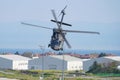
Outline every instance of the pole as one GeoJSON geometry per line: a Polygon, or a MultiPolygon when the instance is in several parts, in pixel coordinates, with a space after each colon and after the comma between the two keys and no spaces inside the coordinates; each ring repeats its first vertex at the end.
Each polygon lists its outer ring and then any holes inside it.
{"type": "Polygon", "coordinates": [[[64,64],[65,61],[64,50],[63,48],[62,55],[63,59],[62,64],[62,80],[64,80],[65,76],[64,77],[65,66],[64,68],[65,62],[64,64]]]}
{"type": "Polygon", "coordinates": [[[63,67],[62,72],[62,80],[64,80],[64,53],[62,53],[63,58],[62,67],[63,65],[62,69],[63,67]]]}
{"type": "Polygon", "coordinates": [[[42,79],[39,80],[44,80],[44,51],[45,47],[43,46],[39,46],[42,51],[42,79]]]}

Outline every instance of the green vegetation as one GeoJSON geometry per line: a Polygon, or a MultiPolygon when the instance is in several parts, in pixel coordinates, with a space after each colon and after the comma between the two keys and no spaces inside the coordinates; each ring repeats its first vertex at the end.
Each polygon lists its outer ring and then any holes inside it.
{"type": "Polygon", "coordinates": [[[95,80],[97,79],[93,79],[81,78],[67,78],[64,80],[95,80]]]}
{"type": "Polygon", "coordinates": [[[98,73],[96,74],[95,75],[95,76],[104,77],[120,77],[120,74],[110,73],[98,73]]]}
{"type": "Polygon", "coordinates": [[[103,57],[108,55],[105,53],[101,53],[97,56],[99,57],[103,57]]]}
{"type": "MultiPolygon", "coordinates": [[[[0,72],[0,77],[11,78],[22,80],[39,80],[39,77],[42,76],[42,71],[38,70],[29,70],[23,71],[9,70],[4,70],[0,72]]],[[[50,80],[57,79],[58,80],[58,77],[61,73],[61,71],[45,70],[44,73],[45,80],[50,80]]]]}
{"type": "Polygon", "coordinates": [[[19,71],[8,70],[6,71],[4,72],[6,73],[0,73],[0,77],[11,78],[23,80],[38,80],[39,78],[38,77],[34,77],[33,75],[28,74],[24,74],[19,71]],[[11,73],[13,74],[10,74],[11,73]]]}
{"type": "Polygon", "coordinates": [[[103,64],[99,64],[95,61],[91,67],[90,68],[88,72],[88,73],[92,73],[96,75],[96,76],[109,77],[120,77],[120,70],[118,69],[117,68],[117,62],[112,62],[107,65],[103,64]]]}
{"type": "Polygon", "coordinates": [[[112,62],[107,65],[103,64],[99,64],[95,61],[94,63],[90,68],[89,72],[98,73],[120,73],[120,70],[117,69],[117,63],[116,62],[112,62]]]}
{"type": "MultiPolygon", "coordinates": [[[[42,71],[38,70],[29,70],[23,71],[9,70],[4,70],[0,72],[0,77],[11,78],[22,80],[39,80],[39,77],[42,76],[42,71]]],[[[62,72],[60,71],[49,70],[45,70],[44,73],[44,80],[59,80],[60,75],[61,77],[62,72]]],[[[92,80],[94,79],[89,79],[81,78],[77,77],[79,78],[75,77],[72,78],[73,77],[71,77],[69,78],[65,78],[65,80],[92,80]]],[[[65,70],[65,74],[69,74],[69,72],[67,72],[65,70]]],[[[73,72],[70,72],[70,74],[71,73],[73,72]]]]}
{"type": "MultiPolygon", "coordinates": [[[[0,71],[0,77],[11,78],[22,80],[39,80],[39,77],[42,76],[42,71],[38,70],[28,70],[24,71],[10,70],[2,70],[4,71],[0,71]]],[[[118,75],[113,74],[115,73],[108,74],[107,72],[106,74],[100,73],[102,74],[98,73],[96,75],[90,74],[92,73],[88,73],[82,76],[81,75],[77,76],[74,77],[74,76],[67,77],[63,80],[102,80],[101,77],[115,76],[117,76],[115,77],[120,76],[120,74],[118,75]]],[[[45,70],[44,73],[44,80],[59,80],[60,75],[61,77],[62,72],[60,71],[49,70],[45,70]]],[[[76,72],[77,72],[77,74],[81,72],[79,71],[80,72],[77,71],[76,71],[70,72],[65,71],[65,75],[71,75],[71,73],[75,73],[76,74],[76,72]]],[[[118,80],[120,79],[115,79],[118,80]]]]}

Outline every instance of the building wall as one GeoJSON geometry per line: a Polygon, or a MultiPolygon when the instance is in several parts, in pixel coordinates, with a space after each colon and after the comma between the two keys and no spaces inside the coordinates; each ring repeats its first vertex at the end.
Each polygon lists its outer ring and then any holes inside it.
{"type": "Polygon", "coordinates": [[[68,67],[67,65],[68,69],[69,70],[83,70],[83,62],[79,61],[71,61],[69,62],[68,63],[68,67]]]}
{"type": "Polygon", "coordinates": [[[13,61],[13,70],[28,70],[28,61],[13,61]]]}
{"type": "Polygon", "coordinates": [[[63,65],[63,60],[58,59],[56,58],[48,57],[44,60],[46,61],[44,62],[48,64],[45,64],[45,69],[52,70],[63,70],[63,67],[65,71],[66,69],[67,71],[67,63],[68,62],[64,61],[64,67],[63,65]]]}
{"type": "Polygon", "coordinates": [[[28,62],[28,69],[31,69],[36,70],[41,69],[41,59],[39,58],[35,58],[37,59],[33,59],[28,62]]]}
{"type": "Polygon", "coordinates": [[[72,60],[68,61],[64,61],[64,66],[63,65],[63,60],[59,59],[53,57],[45,56],[43,60],[43,57],[35,59],[29,61],[29,69],[36,69],[34,70],[39,69],[43,69],[42,67],[43,63],[42,65],[42,59],[44,63],[44,71],[45,70],[63,70],[63,67],[65,71],[66,70],[68,71],[75,70],[83,70],[83,62],[81,61],[70,61],[72,60]]]}
{"type": "Polygon", "coordinates": [[[3,58],[0,57],[0,68],[3,69],[14,69],[12,68],[13,66],[12,60],[10,60],[3,58]]]}
{"type": "Polygon", "coordinates": [[[100,63],[105,63],[106,64],[114,61],[114,60],[102,57],[103,58],[99,58],[88,60],[83,62],[83,69],[85,72],[89,70],[90,66],[92,66],[95,61],[97,61],[97,63],[102,64],[100,63]]]}
{"type": "MultiPolygon", "coordinates": [[[[42,71],[43,67],[42,68],[43,63],[44,63],[44,70],[63,70],[63,60],[57,59],[47,56],[45,56],[44,59],[44,61],[43,58],[34,59],[29,61],[29,67],[28,65],[29,69],[36,69],[34,70],[38,69],[41,69],[42,71]],[[42,64],[42,60],[43,62],[42,64]]],[[[67,70],[67,63],[68,62],[64,61],[64,70],[67,70]]]]}

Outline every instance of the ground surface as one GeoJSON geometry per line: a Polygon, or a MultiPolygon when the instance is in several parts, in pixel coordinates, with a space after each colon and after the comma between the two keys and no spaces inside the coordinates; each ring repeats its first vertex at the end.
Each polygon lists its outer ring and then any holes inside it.
{"type": "MultiPolygon", "coordinates": [[[[37,71],[38,70],[26,71],[22,71],[8,70],[1,70],[0,73],[0,80],[39,80],[40,79],[40,75],[43,74],[40,72],[43,72],[39,70],[37,71]]],[[[110,76],[110,74],[106,76],[102,76],[98,75],[100,76],[95,75],[91,74],[93,75],[88,74],[90,75],[87,74],[87,75],[74,76],[76,75],[71,75],[70,72],[65,72],[65,76],[64,74],[65,80],[120,80],[120,76],[118,74],[116,77],[114,73],[114,76],[110,76]]],[[[44,80],[59,80],[57,79],[63,76],[60,74],[63,74],[59,71],[44,71],[45,75],[44,76],[44,80]]]]}
{"type": "Polygon", "coordinates": [[[0,78],[0,80],[18,80],[16,79],[12,79],[4,78],[0,78]]]}

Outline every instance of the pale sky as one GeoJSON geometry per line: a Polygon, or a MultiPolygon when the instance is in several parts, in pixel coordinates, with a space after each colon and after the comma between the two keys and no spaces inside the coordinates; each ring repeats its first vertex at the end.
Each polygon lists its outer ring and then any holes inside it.
{"type": "MultiPolygon", "coordinates": [[[[53,23],[49,21],[54,18],[53,17],[51,13],[51,9],[55,9],[57,16],[58,16],[61,10],[67,5],[65,19],[64,17],[64,22],[68,22],[68,23],[72,24],[72,27],[63,26],[62,28],[65,29],[75,30],[88,31],[96,31],[101,33],[100,35],[72,33],[67,33],[67,35],[66,36],[73,49],[94,49],[115,50],[120,50],[120,0],[48,0],[0,0],[0,48],[22,48],[33,49],[37,49],[40,47],[37,45],[43,45],[47,47],[48,43],[49,44],[52,33],[52,31],[40,28],[33,27],[20,24],[22,23],[20,22],[24,22],[38,25],[53,28],[58,27],[53,23]]],[[[66,45],[65,43],[65,48],[67,49],[66,45]]]]}

